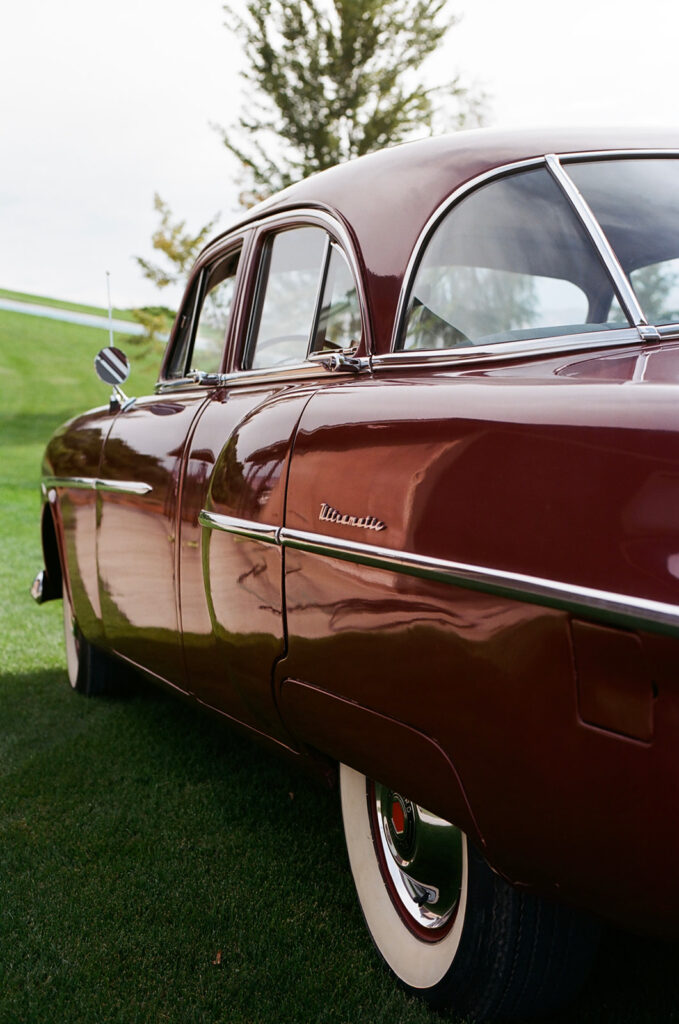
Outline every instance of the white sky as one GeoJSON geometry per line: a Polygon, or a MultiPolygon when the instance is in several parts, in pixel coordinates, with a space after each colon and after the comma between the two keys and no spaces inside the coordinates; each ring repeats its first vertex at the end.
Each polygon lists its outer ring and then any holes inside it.
{"type": "MultiPolygon", "coordinates": [[[[149,239],[156,222],[151,200],[156,190],[195,228],[221,210],[224,227],[237,209],[234,166],[209,122],[230,123],[240,108],[240,48],[225,26],[220,0],[121,0],[105,5],[95,0],[9,0],[4,5],[0,86],[0,286],[105,306],[105,271],[110,269],[114,304],[176,303],[177,293],[159,292],[143,279],[131,256],[153,257],[149,239]]],[[[679,35],[678,0],[649,0],[626,7],[623,0],[571,0],[563,5],[543,0],[453,0],[450,7],[464,15],[426,76],[433,83],[459,71],[466,83],[477,82],[491,97],[491,125],[606,124],[679,125],[673,45],[679,35]]]]}

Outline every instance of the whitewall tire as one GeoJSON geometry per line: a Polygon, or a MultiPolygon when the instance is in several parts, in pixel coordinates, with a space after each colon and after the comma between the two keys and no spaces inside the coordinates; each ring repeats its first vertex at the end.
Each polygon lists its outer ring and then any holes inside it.
{"type": "Polygon", "coordinates": [[[75,619],[65,581],[62,585],[64,636],[68,680],[74,690],[86,696],[120,696],[128,694],[133,688],[135,679],[132,668],[93,646],[84,638],[75,619]]]}
{"type": "Polygon", "coordinates": [[[583,982],[597,949],[599,926],[569,909],[514,888],[493,872],[461,831],[385,786],[376,785],[354,769],[340,765],[342,813],[350,865],[363,915],[378,952],[403,985],[438,1008],[447,1007],[474,1020],[507,1019],[552,1012],[569,1000],[583,982]]]}

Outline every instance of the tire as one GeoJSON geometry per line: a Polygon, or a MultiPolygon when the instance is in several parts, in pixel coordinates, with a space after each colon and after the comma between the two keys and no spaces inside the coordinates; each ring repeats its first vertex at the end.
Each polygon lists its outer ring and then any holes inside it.
{"type": "Polygon", "coordinates": [[[553,1012],[570,999],[583,983],[598,947],[599,925],[569,909],[518,890],[494,873],[458,828],[342,764],[340,771],[342,811],[350,864],[363,915],[378,952],[403,985],[436,1008],[449,1008],[476,1021],[519,1018],[553,1012]]]}
{"type": "Polygon", "coordinates": [[[65,581],[62,586],[62,596],[64,623],[64,634],[68,680],[72,689],[85,696],[122,696],[131,693],[133,679],[132,670],[92,645],[84,638],[76,622],[66,587],[65,581]]]}

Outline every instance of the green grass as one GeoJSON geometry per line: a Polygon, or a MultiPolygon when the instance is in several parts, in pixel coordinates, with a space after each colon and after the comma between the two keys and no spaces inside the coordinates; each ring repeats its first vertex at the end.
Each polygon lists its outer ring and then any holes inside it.
{"type": "MultiPolygon", "coordinates": [[[[356,902],[344,848],[337,797],[246,740],[172,697],[144,689],[128,701],[88,700],[70,692],[62,653],[60,601],[34,607],[27,590],[40,559],[37,482],[42,448],[51,431],[65,417],[108,398],[90,367],[99,343],[96,330],[0,312],[0,595],[0,1024],[84,1024],[160,1022],[175,1024],[380,1024],[421,1024],[438,1019],[396,987],[373,951],[356,902]]],[[[676,970],[677,947],[614,933],[607,936],[593,978],[577,1004],[552,1022],[635,1023],[677,1020],[679,982],[676,970]]],[[[135,357],[129,393],[149,391],[158,358],[147,354],[135,357]]]]}
{"type": "MultiPolygon", "coordinates": [[[[70,302],[58,299],[0,288],[0,298],[8,299],[84,313],[107,316],[108,308],[70,302]]],[[[133,321],[134,317],[129,309],[122,309],[113,307],[113,316],[117,319],[133,321]]]]}

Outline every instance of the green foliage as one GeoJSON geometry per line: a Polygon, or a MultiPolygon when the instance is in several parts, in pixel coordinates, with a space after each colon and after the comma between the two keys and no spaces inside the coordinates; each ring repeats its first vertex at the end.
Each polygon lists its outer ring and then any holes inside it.
{"type": "Polygon", "coordinates": [[[247,88],[247,108],[233,127],[220,129],[225,146],[239,161],[245,190],[240,199],[245,206],[311,173],[404,140],[414,133],[431,133],[436,125],[450,129],[481,123],[483,99],[462,86],[458,75],[436,89],[424,86],[420,69],[428,56],[436,51],[457,19],[446,12],[447,0],[265,0],[247,0],[245,18],[230,4],[226,4],[227,24],[241,39],[249,66],[242,74],[247,88]]]}
{"type": "Polygon", "coordinates": [[[132,314],[135,320],[144,327],[145,331],[142,340],[148,342],[154,342],[169,334],[175,317],[174,311],[164,306],[148,306],[133,309],[132,314]]]}
{"type": "Polygon", "coordinates": [[[160,289],[176,283],[183,283],[198,254],[212,233],[219,218],[219,213],[195,232],[188,231],[184,220],[175,221],[169,206],[157,192],[154,196],[154,208],[160,216],[160,224],[152,236],[152,247],[163,255],[165,259],[164,265],[151,262],[141,257],[134,257],[146,277],[160,289]]]}

